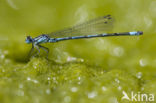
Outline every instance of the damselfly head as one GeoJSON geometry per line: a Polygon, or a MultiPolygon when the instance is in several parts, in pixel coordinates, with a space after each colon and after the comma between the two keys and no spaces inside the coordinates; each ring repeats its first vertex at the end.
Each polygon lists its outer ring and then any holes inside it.
{"type": "Polygon", "coordinates": [[[26,40],[24,41],[28,44],[33,42],[33,40],[31,36],[27,36],[26,40]]]}

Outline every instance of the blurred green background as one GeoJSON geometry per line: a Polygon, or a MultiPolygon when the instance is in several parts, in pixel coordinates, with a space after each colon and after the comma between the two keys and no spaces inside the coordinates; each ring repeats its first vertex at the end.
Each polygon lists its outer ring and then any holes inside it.
{"type": "Polygon", "coordinates": [[[156,94],[156,73],[155,69],[156,67],[155,44],[156,38],[155,34],[156,32],[155,28],[156,22],[156,0],[0,0],[0,103],[76,103],[129,103],[130,101],[126,100],[122,100],[123,92],[130,94],[133,90],[136,93],[143,93],[156,94]],[[111,32],[143,31],[145,35],[139,36],[113,37],[65,41],[52,44],[43,44],[50,49],[49,58],[51,60],[46,60],[43,55],[40,57],[28,59],[27,55],[32,45],[25,44],[25,40],[26,36],[30,35],[34,37],[44,33],[44,34],[65,28],[96,17],[107,15],[110,14],[114,19],[114,27],[111,32]]]}

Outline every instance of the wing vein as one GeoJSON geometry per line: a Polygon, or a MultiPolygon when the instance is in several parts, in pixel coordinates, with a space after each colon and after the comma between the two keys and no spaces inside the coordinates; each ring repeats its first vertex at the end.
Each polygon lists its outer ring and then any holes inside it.
{"type": "Polygon", "coordinates": [[[54,32],[48,34],[49,36],[54,38],[55,36],[55,38],[60,37],[68,37],[75,36],[90,35],[102,33],[105,31],[107,31],[111,29],[113,25],[113,20],[111,16],[112,15],[107,15],[105,16],[99,17],[88,21],[74,26],[69,28],[66,28],[62,30],[54,32]]]}

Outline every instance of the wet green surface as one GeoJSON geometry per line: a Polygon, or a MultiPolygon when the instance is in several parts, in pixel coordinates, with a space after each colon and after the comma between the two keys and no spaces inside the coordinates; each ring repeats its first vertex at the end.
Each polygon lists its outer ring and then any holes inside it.
{"type": "Polygon", "coordinates": [[[141,93],[156,94],[156,59],[155,50],[156,32],[155,28],[156,22],[156,4],[155,0],[72,0],[46,0],[48,1],[40,0],[2,0],[0,3],[0,103],[128,103],[132,101],[122,100],[123,92],[126,92],[130,96],[132,91],[136,93],[141,93]],[[31,47],[32,46],[25,43],[25,39],[28,34],[34,37],[43,33],[47,33],[85,21],[95,17],[101,16],[111,14],[114,19],[114,29],[110,32],[123,32],[140,30],[138,31],[144,31],[144,35],[138,37],[134,36],[130,37],[119,37],[99,38],[83,40],[76,40],[68,41],[52,44],[47,44],[43,45],[50,49],[49,57],[50,61],[44,58],[44,51],[41,51],[42,55],[39,57],[28,59],[27,55],[31,47]]]}

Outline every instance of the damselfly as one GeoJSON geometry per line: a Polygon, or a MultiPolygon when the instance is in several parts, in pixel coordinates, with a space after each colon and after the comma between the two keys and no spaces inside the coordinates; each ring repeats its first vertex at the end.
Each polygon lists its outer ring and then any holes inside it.
{"type": "Polygon", "coordinates": [[[54,32],[47,34],[43,34],[37,37],[33,38],[31,36],[27,36],[26,41],[28,44],[32,43],[32,47],[29,53],[30,55],[33,51],[35,47],[38,51],[38,55],[40,53],[40,49],[42,49],[47,52],[48,55],[49,49],[45,47],[40,45],[40,44],[47,43],[55,43],[61,41],[68,40],[79,39],[90,38],[101,37],[118,36],[136,36],[141,35],[144,33],[141,31],[126,32],[118,33],[102,33],[111,27],[109,26],[112,26],[112,20],[113,22],[111,15],[107,15],[105,16],[99,17],[88,21],[72,27],[68,28],[65,29],[60,31],[54,32]]]}

